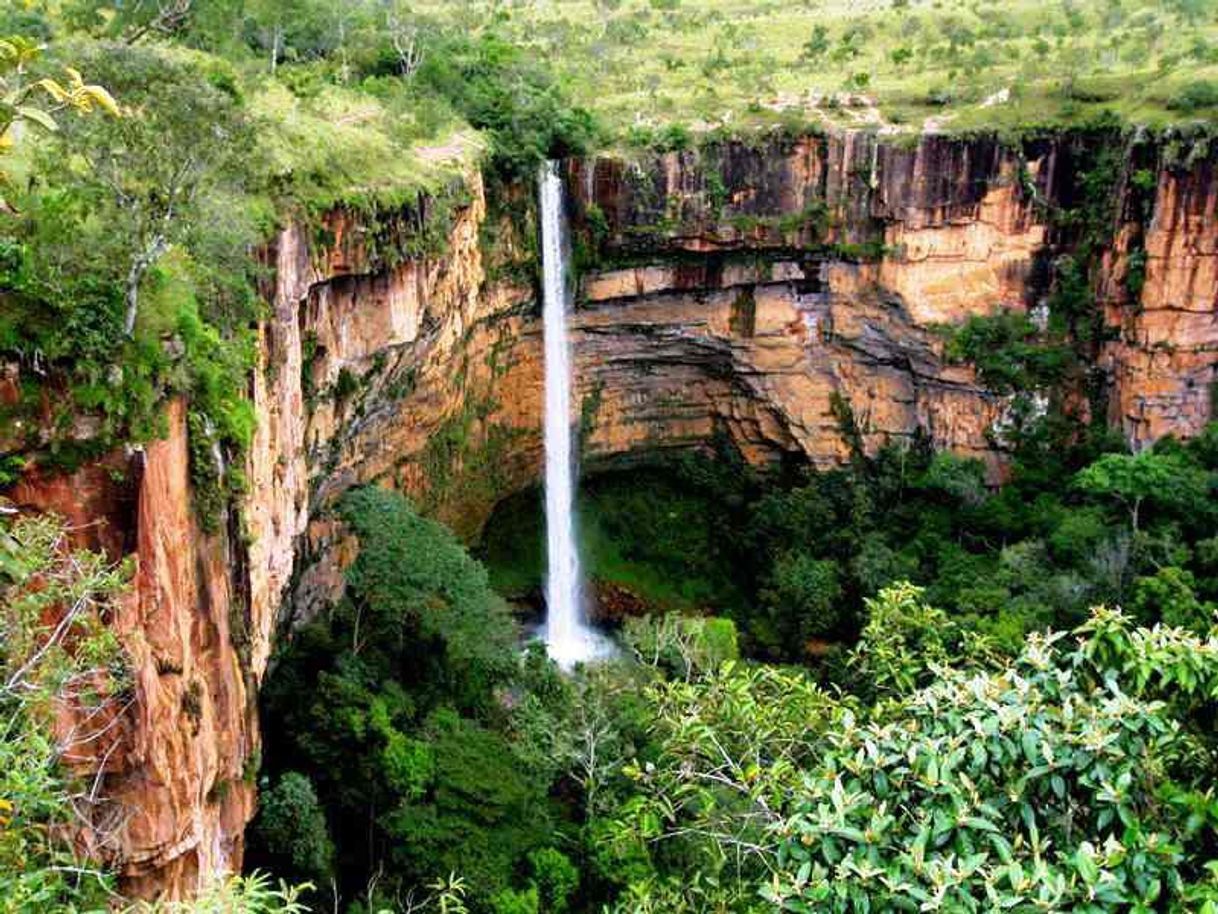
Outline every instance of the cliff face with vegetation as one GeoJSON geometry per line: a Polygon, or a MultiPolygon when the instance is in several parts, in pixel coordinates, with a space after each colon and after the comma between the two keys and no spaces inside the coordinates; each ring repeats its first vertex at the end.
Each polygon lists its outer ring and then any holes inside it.
{"type": "Polygon", "coordinates": [[[1218,192],[1218,165],[1213,152],[1184,168],[1160,169],[1155,180],[1149,214],[1124,204],[1111,256],[1107,257],[1100,292],[1113,337],[1105,346],[1100,365],[1108,374],[1112,388],[1109,417],[1137,445],[1146,445],[1169,433],[1186,438],[1214,418],[1217,400],[1215,366],[1218,350],[1218,192]],[[1140,268],[1145,276],[1140,288],[1129,286],[1130,271],[1140,268]]]}
{"type": "MultiPolygon", "coordinates": [[[[134,554],[138,566],[133,586],[112,621],[128,658],[132,695],[116,706],[115,720],[86,727],[101,737],[76,746],[66,763],[106,801],[90,807],[93,817],[82,837],[103,859],[115,863],[125,891],[135,896],[189,896],[215,873],[240,867],[244,826],[254,812],[254,777],[257,767],[256,679],[249,659],[246,561],[245,546],[227,531],[203,532],[193,510],[185,416],[180,401],[169,406],[166,437],[135,453],[117,452],[68,476],[30,475],[7,493],[18,506],[57,513],[70,522],[80,543],[116,556],[134,554]]],[[[76,719],[59,720],[61,738],[82,724],[76,719]]]]}
{"type": "MultiPolygon", "coordinates": [[[[614,323],[618,307],[642,308],[658,325],[690,308],[700,336],[720,342],[729,372],[748,399],[769,409],[772,447],[795,449],[824,464],[843,457],[834,397],[848,404],[868,449],[922,431],[938,446],[987,458],[996,474],[1002,463],[1001,426],[1008,399],[980,383],[971,366],[945,360],[942,329],[1007,309],[1026,312],[1044,328],[1060,285],[1055,259],[1078,248],[1079,228],[1054,214],[1097,205],[1082,198],[1097,153],[1092,137],[1056,136],[1008,147],[984,138],[965,142],[926,134],[915,144],[892,144],[868,135],[842,134],[759,148],[727,143],[712,154],[669,153],[641,163],[601,160],[571,169],[580,215],[608,259],[630,263],[591,274],[584,283],[590,323],[614,323]]],[[[1163,149],[1130,149],[1106,167],[1103,205],[1113,244],[1089,240],[1104,252],[1093,271],[1103,308],[1090,349],[1091,368],[1102,372],[1096,401],[1136,447],[1168,434],[1189,437],[1210,418],[1216,337],[1214,275],[1214,155],[1202,147],[1191,161],[1168,162],[1163,149]]],[[[732,408],[718,410],[731,427],[732,408]]]]}
{"type": "MultiPolygon", "coordinates": [[[[1132,145],[1117,157],[1102,190],[1116,204],[1107,220],[1111,240],[1087,280],[1100,294],[1082,370],[1053,390],[1018,391],[990,383],[970,360],[950,353],[953,326],[1010,309],[1046,329],[1061,285],[1060,258],[1079,248],[1088,229],[1054,215],[1078,206],[1096,150],[1087,136],[1052,136],[1008,146],[993,140],[924,136],[914,144],[855,132],[824,137],[568,162],[574,257],[582,270],[573,327],[583,459],[590,467],[728,438],[754,463],[803,458],[824,466],[916,436],[986,462],[993,482],[1002,479],[1007,434],[1019,394],[1059,398],[1081,415],[1099,410],[1138,447],[1166,434],[1189,436],[1211,419],[1218,353],[1218,227],[1214,153],[1132,145]]],[[[473,173],[442,215],[442,244],[385,246],[385,237],[409,238],[433,201],[385,226],[336,210],[319,226],[288,225],[263,255],[272,272],[251,392],[259,423],[246,459],[248,490],[214,533],[201,529],[191,508],[187,424],[180,403],[170,409],[166,438],[138,452],[117,452],[66,477],[31,473],[9,493],[16,503],[106,524],[81,533],[114,554],[138,555],[137,586],[116,623],[134,661],[137,699],[94,758],[77,760],[82,772],[100,772],[115,818],[95,825],[131,892],[185,894],[211,873],[240,865],[243,826],[252,814],[258,741],[255,698],[280,623],[306,617],[340,588],[353,543],[329,511],[343,490],[370,481],[400,489],[465,534],[474,535],[497,500],[540,477],[542,396],[541,329],[533,282],[532,202],[501,190],[490,209],[480,176],[473,173]]]]}

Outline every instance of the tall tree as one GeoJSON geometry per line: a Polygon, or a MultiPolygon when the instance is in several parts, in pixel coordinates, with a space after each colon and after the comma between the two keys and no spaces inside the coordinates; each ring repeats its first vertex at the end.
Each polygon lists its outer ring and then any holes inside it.
{"type": "Polygon", "coordinates": [[[1118,500],[1128,511],[1132,530],[1138,532],[1143,505],[1150,500],[1166,504],[1186,504],[1204,498],[1205,477],[1203,473],[1176,455],[1161,454],[1148,450],[1135,455],[1113,454],[1105,455],[1079,473],[1075,484],[1084,491],[1118,500]]]}
{"type": "Polygon", "coordinates": [[[98,52],[91,62],[92,69],[103,74],[124,100],[123,118],[79,120],[64,130],[66,138],[87,167],[83,171],[64,161],[57,149],[46,156],[48,170],[59,169],[54,177],[74,196],[90,199],[94,239],[115,263],[121,263],[124,310],[123,331],[128,338],[135,333],[143,281],[171,247],[201,230],[222,231],[224,225],[208,218],[208,196],[227,194],[241,179],[241,171],[250,153],[250,135],[235,91],[225,73],[175,53],[133,48],[121,53],[98,52]]]}

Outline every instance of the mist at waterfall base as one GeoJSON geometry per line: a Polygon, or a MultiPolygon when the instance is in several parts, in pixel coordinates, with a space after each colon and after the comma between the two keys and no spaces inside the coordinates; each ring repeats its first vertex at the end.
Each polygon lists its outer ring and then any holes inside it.
{"type": "Polygon", "coordinates": [[[544,163],[539,179],[543,266],[545,505],[547,572],[545,591],[546,618],[540,634],[550,655],[564,670],[612,653],[612,642],[587,623],[575,523],[574,487],[577,476],[571,422],[572,355],[567,327],[569,304],[563,187],[556,162],[544,163]]]}

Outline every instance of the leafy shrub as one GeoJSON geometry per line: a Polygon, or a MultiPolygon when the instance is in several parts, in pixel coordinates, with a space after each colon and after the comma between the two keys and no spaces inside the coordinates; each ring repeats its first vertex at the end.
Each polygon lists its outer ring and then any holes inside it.
{"type": "Polygon", "coordinates": [[[660,666],[682,676],[689,676],[696,672],[713,669],[722,663],[736,658],[738,649],[734,622],[726,619],[681,616],[670,614],[661,616],[645,616],[628,619],[623,632],[625,642],[639,658],[653,666],[660,666]]]}
{"type": "Polygon", "coordinates": [[[100,734],[93,720],[106,720],[115,710],[127,685],[124,657],[112,630],[106,624],[114,602],[127,589],[133,568],[128,564],[114,565],[101,554],[70,548],[64,521],[52,516],[0,519],[0,711],[6,723],[0,731],[0,893],[6,913],[29,914],[50,910],[100,910],[112,888],[112,878],[94,861],[84,856],[71,842],[72,830],[89,811],[88,798],[60,765],[65,753],[83,753],[100,734]],[[73,714],[80,722],[67,739],[55,729],[56,719],[73,714]]]}
{"type": "Polygon", "coordinates": [[[860,727],[826,730],[824,755],[805,784],[786,824],[791,833],[776,856],[788,876],[764,891],[771,901],[848,912],[937,904],[963,911],[986,910],[993,904],[1012,909],[1135,910],[1151,899],[1174,898],[1179,905],[1189,871],[1179,853],[1191,830],[1188,817],[1155,803],[1162,775],[1188,754],[1191,739],[1158,701],[1159,679],[1144,676],[1162,658],[1172,657],[1201,672],[1186,689],[1208,695],[1218,673],[1216,646],[1162,632],[1132,631],[1119,615],[1101,611],[1078,633],[1081,644],[1062,636],[1034,637],[1020,657],[1008,667],[991,672],[949,670],[881,718],[860,727]],[[1125,692],[1110,689],[1116,677],[1125,692]]]}
{"type": "Polygon", "coordinates": [[[269,788],[261,792],[258,815],[253,826],[264,846],[273,847],[284,866],[280,869],[323,884],[327,881],[332,872],[334,848],[329,836],[324,815],[312,784],[306,776],[294,771],[287,771],[269,788]]]}
{"type": "MultiPolygon", "coordinates": [[[[902,684],[877,706],[821,693],[795,672],[730,664],[688,681],[659,681],[644,692],[656,746],[627,771],[634,784],[614,816],[615,841],[647,848],[647,867],[622,892],[617,911],[702,909],[709,889],[689,872],[709,877],[716,910],[754,910],[758,897],[785,910],[856,912],[937,907],[962,911],[1014,910],[1193,910],[1195,901],[1213,899],[1210,852],[1214,823],[1203,793],[1214,773],[1206,723],[1218,690],[1218,643],[1167,629],[1138,629],[1117,612],[1099,609],[1073,633],[1031,635],[1017,658],[1005,660],[975,654],[961,665],[958,652],[927,642],[930,658],[915,650],[893,653],[872,633],[859,644],[852,682],[866,694],[873,689],[863,670],[898,669],[883,679],[902,684]]],[[[917,590],[904,585],[881,592],[872,621],[925,632],[946,626],[944,615],[919,603],[917,590]]]]}
{"type": "Polygon", "coordinates": [[[1189,83],[1182,88],[1176,96],[1168,100],[1167,105],[1169,109],[1191,113],[1208,109],[1218,107],[1218,82],[1211,80],[1197,80],[1189,83]]]}
{"type": "Polygon", "coordinates": [[[971,315],[964,324],[953,330],[946,347],[946,354],[950,359],[971,361],[976,364],[979,376],[987,387],[1000,392],[1031,391],[1054,383],[1062,378],[1070,363],[1070,351],[1066,347],[1047,343],[1038,338],[1039,331],[1025,313],[1004,310],[992,316],[971,315]]]}
{"type": "Polygon", "coordinates": [[[451,37],[430,51],[417,76],[420,82],[450,100],[453,106],[475,127],[487,131],[491,138],[495,168],[504,178],[531,178],[541,160],[577,154],[585,151],[597,131],[590,112],[566,103],[548,71],[529,54],[489,31],[473,37],[451,37]]]}
{"type": "Polygon", "coordinates": [[[1141,619],[1149,623],[1160,621],[1167,625],[1179,627],[1203,634],[1210,632],[1218,621],[1218,606],[1198,599],[1195,592],[1196,582],[1191,572],[1174,566],[1157,569],[1155,575],[1138,578],[1133,584],[1131,606],[1141,619]]]}
{"type": "Polygon", "coordinates": [[[986,646],[971,633],[949,619],[945,613],[924,603],[922,590],[904,581],[883,589],[877,597],[866,601],[867,619],[858,644],[851,654],[850,663],[859,683],[878,695],[908,693],[928,683],[939,665],[985,655],[986,646]]]}
{"type": "Polygon", "coordinates": [[[528,854],[528,860],[541,902],[541,909],[550,914],[564,914],[568,909],[571,897],[579,886],[579,872],[566,855],[553,848],[542,848],[528,854]]]}
{"type": "Polygon", "coordinates": [[[766,835],[775,824],[786,793],[794,788],[816,756],[836,699],[822,691],[797,669],[728,663],[693,678],[655,682],[643,692],[645,711],[653,746],[623,769],[631,784],[614,816],[611,834],[621,857],[634,850],[633,875],[623,897],[622,910],[681,910],[661,903],[643,904],[654,892],[692,900],[700,894],[699,876],[723,887],[732,902],[725,910],[745,910],[756,897],[756,881],[765,879],[765,867],[750,850],[770,843],[766,835]],[[659,890],[669,877],[682,884],[659,890]]]}
{"type": "Polygon", "coordinates": [[[239,875],[213,881],[201,890],[195,898],[183,901],[164,901],[152,903],[139,903],[122,914],[219,914],[223,912],[240,912],[244,914],[307,914],[308,910],[299,899],[311,886],[289,886],[281,881],[276,884],[267,874],[253,873],[245,876],[239,875]]]}
{"type": "Polygon", "coordinates": [[[1108,497],[1120,503],[1128,510],[1131,527],[1135,532],[1139,529],[1143,504],[1153,504],[1182,506],[1204,502],[1208,477],[1181,455],[1146,450],[1135,455],[1106,454],[1080,472],[1074,482],[1079,489],[1096,495],[1108,497]]]}
{"type": "Polygon", "coordinates": [[[804,553],[792,552],[784,556],[776,563],[768,586],[761,595],[776,618],[780,629],[801,640],[832,635],[842,622],[841,588],[836,562],[818,559],[804,553]]]}
{"type": "Polygon", "coordinates": [[[504,889],[496,894],[492,899],[491,906],[495,914],[538,914],[539,908],[539,898],[537,886],[531,886],[525,890],[504,889]]]}
{"type": "Polygon", "coordinates": [[[921,480],[921,485],[925,490],[941,492],[953,499],[970,506],[976,506],[984,500],[986,494],[985,481],[985,467],[982,461],[974,458],[961,458],[946,452],[941,452],[934,455],[921,480]]]}

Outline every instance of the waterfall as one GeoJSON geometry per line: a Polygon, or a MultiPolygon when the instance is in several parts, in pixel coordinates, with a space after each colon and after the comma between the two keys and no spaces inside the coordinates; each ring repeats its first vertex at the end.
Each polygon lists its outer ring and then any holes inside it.
{"type": "Polygon", "coordinates": [[[545,639],[549,655],[565,669],[606,653],[607,641],[586,623],[575,524],[574,494],[576,466],[572,443],[571,411],[572,360],[567,328],[568,295],[563,187],[556,162],[546,162],[540,174],[540,206],[542,225],[544,356],[544,380],[545,512],[547,545],[546,616],[545,639]]]}

